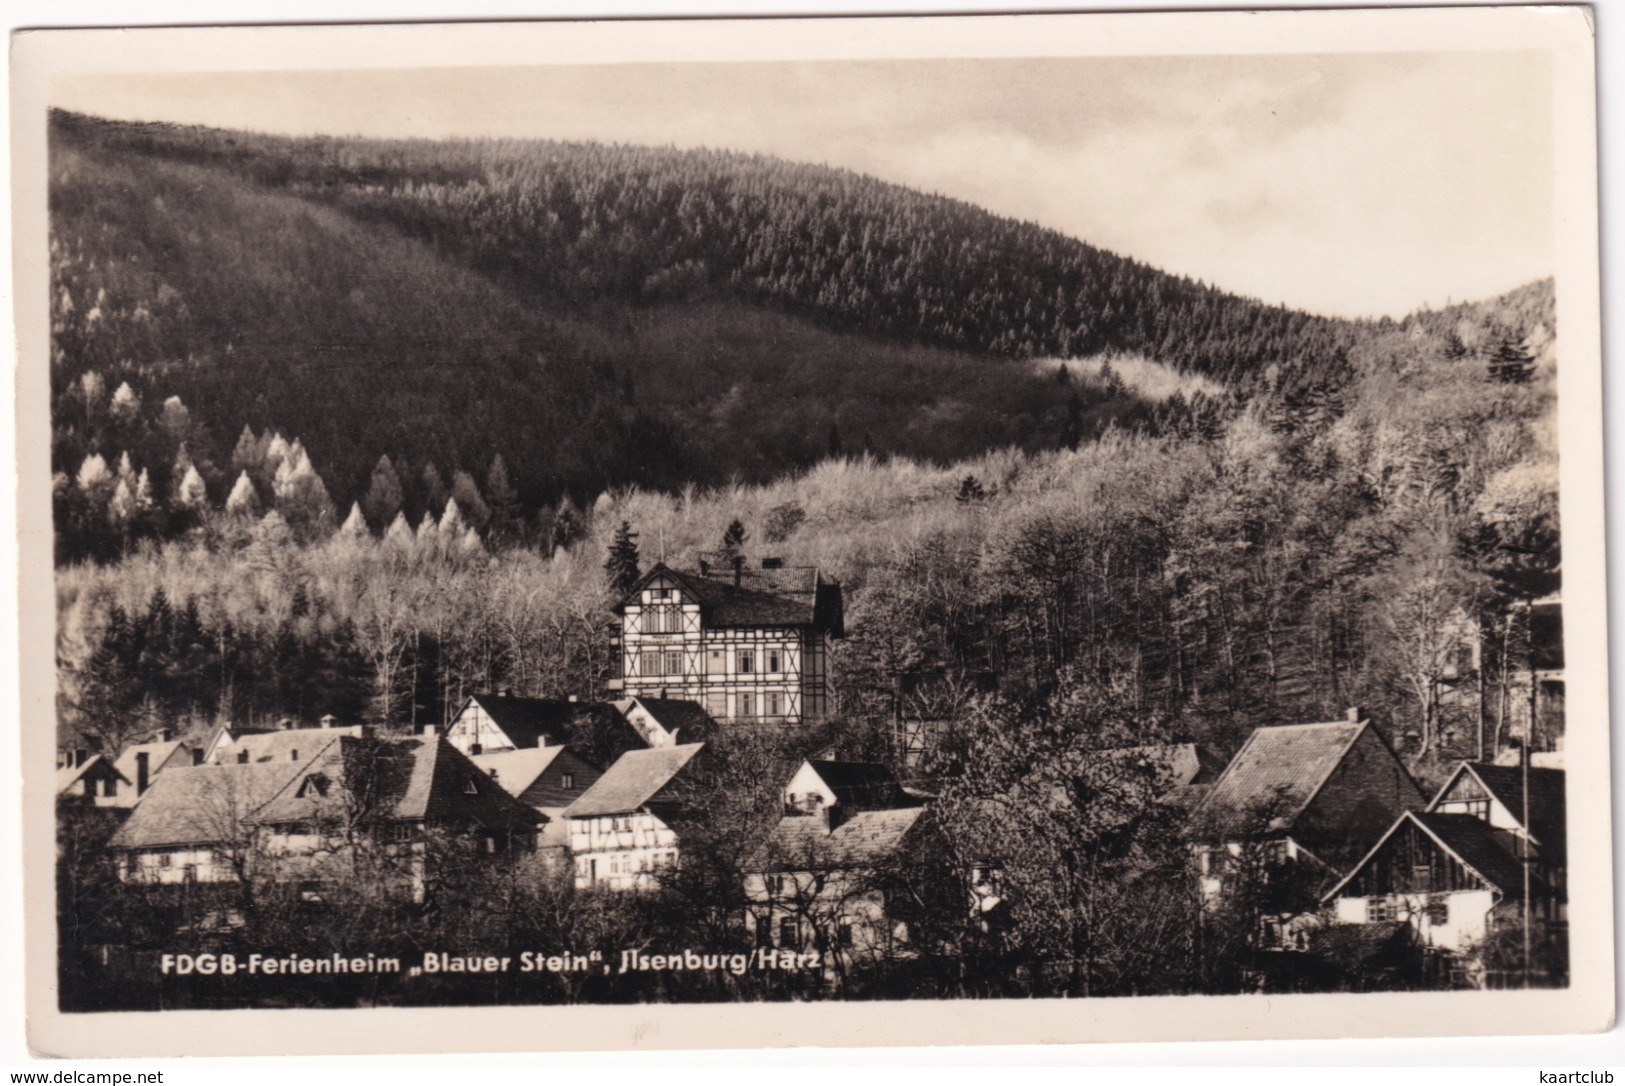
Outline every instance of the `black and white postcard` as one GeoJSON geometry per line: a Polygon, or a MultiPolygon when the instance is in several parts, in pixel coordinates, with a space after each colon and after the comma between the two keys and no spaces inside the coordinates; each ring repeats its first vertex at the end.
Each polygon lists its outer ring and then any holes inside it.
{"type": "Polygon", "coordinates": [[[73,1056],[1588,1032],[1612,1022],[1613,978],[1593,38],[1584,8],[1416,10],[25,31],[13,40],[26,890],[31,1044],[73,1056]]]}

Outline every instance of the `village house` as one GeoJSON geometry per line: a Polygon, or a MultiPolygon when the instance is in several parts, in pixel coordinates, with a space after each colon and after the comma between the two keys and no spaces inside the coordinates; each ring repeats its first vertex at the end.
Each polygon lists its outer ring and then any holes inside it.
{"type": "Polygon", "coordinates": [[[1560,770],[1529,768],[1527,790],[1522,768],[1462,762],[1423,813],[1407,812],[1323,899],[1338,923],[1355,924],[1400,921],[1411,924],[1423,946],[1458,954],[1472,952],[1499,929],[1522,925],[1526,899],[1531,921],[1543,938],[1561,933],[1566,925],[1566,844],[1564,774],[1560,770]]]}
{"type": "Polygon", "coordinates": [[[855,962],[907,951],[908,931],[889,898],[890,879],[923,824],[926,809],[904,791],[889,769],[879,764],[811,760],[803,763],[784,788],[784,815],[748,863],[744,879],[747,928],[758,946],[798,951],[816,949],[826,953],[826,968],[837,971],[855,962]]]}
{"type": "Polygon", "coordinates": [[[474,694],[463,703],[444,731],[445,739],[464,754],[476,755],[570,744],[580,731],[625,731],[628,742],[649,745],[641,730],[627,721],[619,704],[579,700],[573,697],[559,699],[522,697],[503,692],[474,694]]]}
{"type": "Polygon", "coordinates": [[[301,765],[290,761],[247,763],[231,762],[174,768],[161,775],[109,841],[121,880],[134,883],[178,884],[230,882],[251,877],[261,871],[256,828],[251,817],[300,771],[301,765]]]}
{"type": "Polygon", "coordinates": [[[76,750],[58,767],[55,784],[55,793],[59,799],[70,800],[98,807],[123,807],[134,793],[133,783],[119,771],[116,766],[101,755],[76,750]]]}
{"type": "Polygon", "coordinates": [[[566,857],[569,845],[568,824],[563,811],[601,778],[602,771],[565,746],[542,746],[531,748],[470,756],[470,761],[487,773],[511,796],[537,811],[545,819],[538,832],[537,847],[562,862],[566,857]]]}
{"type": "Polygon", "coordinates": [[[473,840],[479,851],[490,853],[531,846],[540,816],[515,800],[468,759],[433,737],[385,738],[332,734],[328,743],[300,759],[236,761],[172,768],[161,776],[109,842],[124,881],[161,884],[209,884],[256,878],[305,883],[333,875],[351,861],[346,850],[358,842],[387,847],[403,880],[420,893],[425,878],[426,840],[433,835],[473,840]]]}
{"type": "Polygon", "coordinates": [[[1296,877],[1308,883],[1333,880],[1349,868],[1403,811],[1423,808],[1427,799],[1380,732],[1354,708],[1344,721],[1258,728],[1191,810],[1189,830],[1198,860],[1201,898],[1211,907],[1245,886],[1257,886],[1288,864],[1295,865],[1296,877]]]}
{"type": "Polygon", "coordinates": [[[419,900],[435,869],[456,847],[487,855],[534,849],[540,814],[511,796],[489,773],[427,729],[416,737],[343,737],[306,764],[250,817],[260,832],[260,848],[277,865],[279,878],[311,886],[355,874],[361,855],[374,862],[367,875],[408,886],[419,900]]]}
{"type": "Polygon", "coordinates": [[[702,705],[692,700],[644,696],[619,699],[612,703],[649,747],[674,746],[680,743],[703,742],[710,738],[715,723],[702,705]]]}
{"type": "Polygon", "coordinates": [[[698,743],[626,751],[586,792],[563,812],[568,828],[570,850],[575,862],[575,882],[578,889],[647,890],[656,888],[661,873],[677,868],[681,843],[676,825],[684,811],[682,788],[704,746],[698,743]]]}
{"type": "Polygon", "coordinates": [[[129,746],[120,754],[115,764],[121,775],[133,783],[133,787],[120,794],[118,806],[134,807],[146,793],[157,776],[169,769],[198,764],[202,758],[202,749],[174,738],[170,730],[164,729],[151,741],[129,746]]]}
{"type": "Polygon", "coordinates": [[[682,699],[698,702],[710,717],[720,720],[792,724],[824,718],[830,707],[829,641],[844,637],[841,588],[811,568],[785,568],[775,559],[764,559],[761,569],[748,569],[739,557],[725,576],[713,576],[708,565],[698,573],[680,572],[658,563],[614,606],[621,623],[616,646],[621,676],[610,685],[635,698],[682,699]]]}
{"type": "Polygon", "coordinates": [[[202,763],[211,764],[296,761],[309,758],[340,736],[360,736],[365,730],[363,725],[340,726],[332,715],[323,716],[316,727],[298,726],[291,720],[285,719],[273,727],[221,725],[203,745],[202,763]]]}

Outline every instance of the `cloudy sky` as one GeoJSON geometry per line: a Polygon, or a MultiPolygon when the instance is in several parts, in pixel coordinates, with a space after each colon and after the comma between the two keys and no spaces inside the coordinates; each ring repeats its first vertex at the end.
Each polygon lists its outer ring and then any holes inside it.
{"type": "Polygon", "coordinates": [[[1497,293],[1552,271],[1552,100],[1549,55],[1542,52],[1464,52],[1318,56],[1150,57],[862,62],[656,64],[83,77],[57,88],[58,105],[105,116],[182,121],[276,132],[440,137],[486,135],[725,147],[850,168],[1034,221],[1126,255],[1248,295],[1328,314],[1389,315],[1497,293]]]}

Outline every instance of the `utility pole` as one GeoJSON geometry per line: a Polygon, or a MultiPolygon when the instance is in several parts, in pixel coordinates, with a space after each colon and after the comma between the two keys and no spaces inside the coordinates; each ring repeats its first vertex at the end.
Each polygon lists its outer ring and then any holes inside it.
{"type": "Polygon", "coordinates": [[[1529,847],[1530,821],[1529,769],[1530,764],[1529,737],[1526,733],[1521,751],[1522,825],[1521,845],[1522,861],[1523,925],[1523,988],[1529,988],[1532,976],[1531,892],[1530,851],[1529,847]]]}

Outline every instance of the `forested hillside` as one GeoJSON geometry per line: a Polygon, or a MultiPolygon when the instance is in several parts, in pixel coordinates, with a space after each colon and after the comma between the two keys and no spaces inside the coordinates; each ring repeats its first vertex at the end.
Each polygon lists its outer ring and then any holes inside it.
{"type": "Polygon", "coordinates": [[[181,483],[176,435],[163,436],[162,406],[175,396],[188,413],[185,457],[218,505],[237,479],[230,453],[245,426],[301,439],[339,507],[365,496],[380,456],[389,455],[413,519],[439,504],[432,479],[462,472],[481,482],[500,454],[523,519],[613,486],[765,481],[833,454],[902,455],[944,463],[997,447],[1068,448],[1112,425],[1155,428],[1170,415],[1119,382],[1048,380],[1011,357],[1134,356],[1250,390],[1268,373],[1292,389],[1340,388],[1351,344],[1383,327],[1326,320],[1246,301],[1024,223],[850,173],[754,156],[539,142],[408,142],[276,138],[166,125],[120,125],[58,112],[52,126],[55,470],[71,476],[94,454],[111,464],[127,451],[158,496],[181,483]],[[127,383],[135,403],[101,401],[127,383]]]}
{"type": "Polygon", "coordinates": [[[1431,759],[1468,742],[1458,703],[1462,631],[1492,629],[1483,681],[1504,681],[1525,652],[1508,609],[1557,587],[1554,284],[1391,322],[1339,323],[1257,306],[970,207],[843,173],[736,155],[563,145],[292,140],[57,116],[52,157],[53,407],[63,727],[117,738],[162,724],[334,714],[400,725],[441,722],[465,693],[504,684],[535,694],[599,695],[609,677],[606,556],[617,530],[639,533],[642,562],[690,563],[739,520],[751,551],[818,566],[847,585],[849,639],[835,652],[841,709],[822,741],[879,756],[897,674],[940,669],[999,674],[1005,713],[1227,745],[1258,723],[1315,719],[1359,703],[1431,759]]]}

